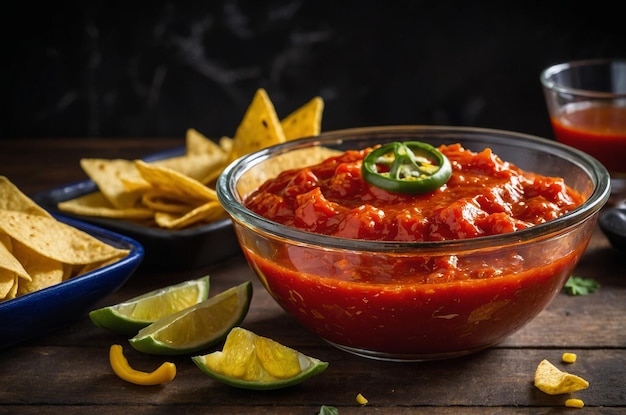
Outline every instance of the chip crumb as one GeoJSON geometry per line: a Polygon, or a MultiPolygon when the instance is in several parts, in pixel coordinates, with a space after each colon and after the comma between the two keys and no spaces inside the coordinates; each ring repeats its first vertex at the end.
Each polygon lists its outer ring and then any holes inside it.
{"type": "Polygon", "coordinates": [[[570,398],[565,401],[565,405],[566,407],[579,408],[583,408],[584,406],[584,402],[580,399],[570,398]]]}
{"type": "Polygon", "coordinates": [[[361,405],[365,405],[369,402],[368,401],[360,392],[356,397],[356,401],[361,405]]]}
{"type": "Polygon", "coordinates": [[[565,352],[562,356],[562,361],[566,363],[574,363],[576,360],[577,359],[577,355],[574,353],[565,352]]]}
{"type": "Polygon", "coordinates": [[[537,388],[546,393],[552,395],[562,394],[574,392],[580,390],[585,389],[589,386],[589,382],[578,376],[562,371],[550,363],[548,360],[544,359],[540,363],[537,368],[535,374],[534,383],[537,388]]]}

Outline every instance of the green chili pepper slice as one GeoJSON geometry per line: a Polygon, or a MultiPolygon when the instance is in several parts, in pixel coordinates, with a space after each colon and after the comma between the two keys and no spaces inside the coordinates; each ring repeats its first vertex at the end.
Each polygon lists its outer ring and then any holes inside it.
{"type": "Polygon", "coordinates": [[[434,147],[426,143],[414,141],[406,142],[391,142],[373,150],[364,158],[362,166],[362,175],[365,181],[372,185],[391,192],[410,194],[417,194],[430,192],[440,187],[448,181],[452,173],[451,164],[447,157],[434,147]]]}

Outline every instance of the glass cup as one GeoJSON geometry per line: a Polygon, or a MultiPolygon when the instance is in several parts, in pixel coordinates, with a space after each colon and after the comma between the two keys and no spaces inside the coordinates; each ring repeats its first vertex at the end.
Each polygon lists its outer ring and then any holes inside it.
{"type": "Polygon", "coordinates": [[[546,101],[548,112],[556,140],[583,151],[599,160],[609,171],[611,178],[612,194],[614,198],[623,198],[626,191],[626,60],[610,59],[594,59],[568,62],[550,66],[541,72],[540,78],[546,101]]]}

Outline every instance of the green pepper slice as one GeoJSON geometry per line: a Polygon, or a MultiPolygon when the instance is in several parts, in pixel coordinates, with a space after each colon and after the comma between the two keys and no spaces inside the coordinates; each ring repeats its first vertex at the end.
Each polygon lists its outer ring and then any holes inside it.
{"type": "Polygon", "coordinates": [[[447,157],[434,147],[426,143],[415,141],[407,142],[391,142],[373,150],[364,158],[362,166],[362,175],[365,181],[372,185],[391,192],[410,194],[417,194],[430,192],[440,187],[448,181],[452,173],[451,164],[447,157]]]}

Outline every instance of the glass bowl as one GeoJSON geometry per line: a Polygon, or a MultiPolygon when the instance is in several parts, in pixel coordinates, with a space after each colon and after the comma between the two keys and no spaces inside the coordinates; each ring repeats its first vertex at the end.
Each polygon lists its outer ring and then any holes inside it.
{"type": "MultiPolygon", "coordinates": [[[[386,126],[342,130],[325,133],[319,136],[285,143],[245,156],[235,161],[224,171],[217,184],[218,197],[232,219],[238,241],[251,267],[276,302],[305,327],[336,347],[361,356],[384,360],[415,361],[456,357],[475,352],[497,344],[521,328],[543,310],[559,292],[586,249],[600,210],[610,196],[609,174],[597,160],[575,149],[550,140],[512,132],[476,128],[429,126],[386,126]],[[243,197],[261,181],[276,174],[276,160],[288,153],[319,151],[320,159],[326,158],[325,149],[341,150],[360,149],[392,141],[421,141],[434,145],[459,143],[465,148],[478,153],[488,147],[501,158],[527,171],[564,178],[567,184],[585,196],[585,202],[579,207],[556,219],[525,229],[505,234],[452,241],[422,242],[385,242],[340,238],[307,232],[279,224],[254,213],[242,205],[243,197]],[[407,282],[411,274],[451,257],[455,259],[458,267],[483,267],[500,276],[450,282],[407,282]],[[377,282],[368,281],[368,274],[377,274],[377,282]],[[355,278],[345,278],[351,272],[355,278]]],[[[320,160],[306,159],[304,155],[296,159],[295,166],[284,163],[277,170],[308,165],[320,160]]]]}

